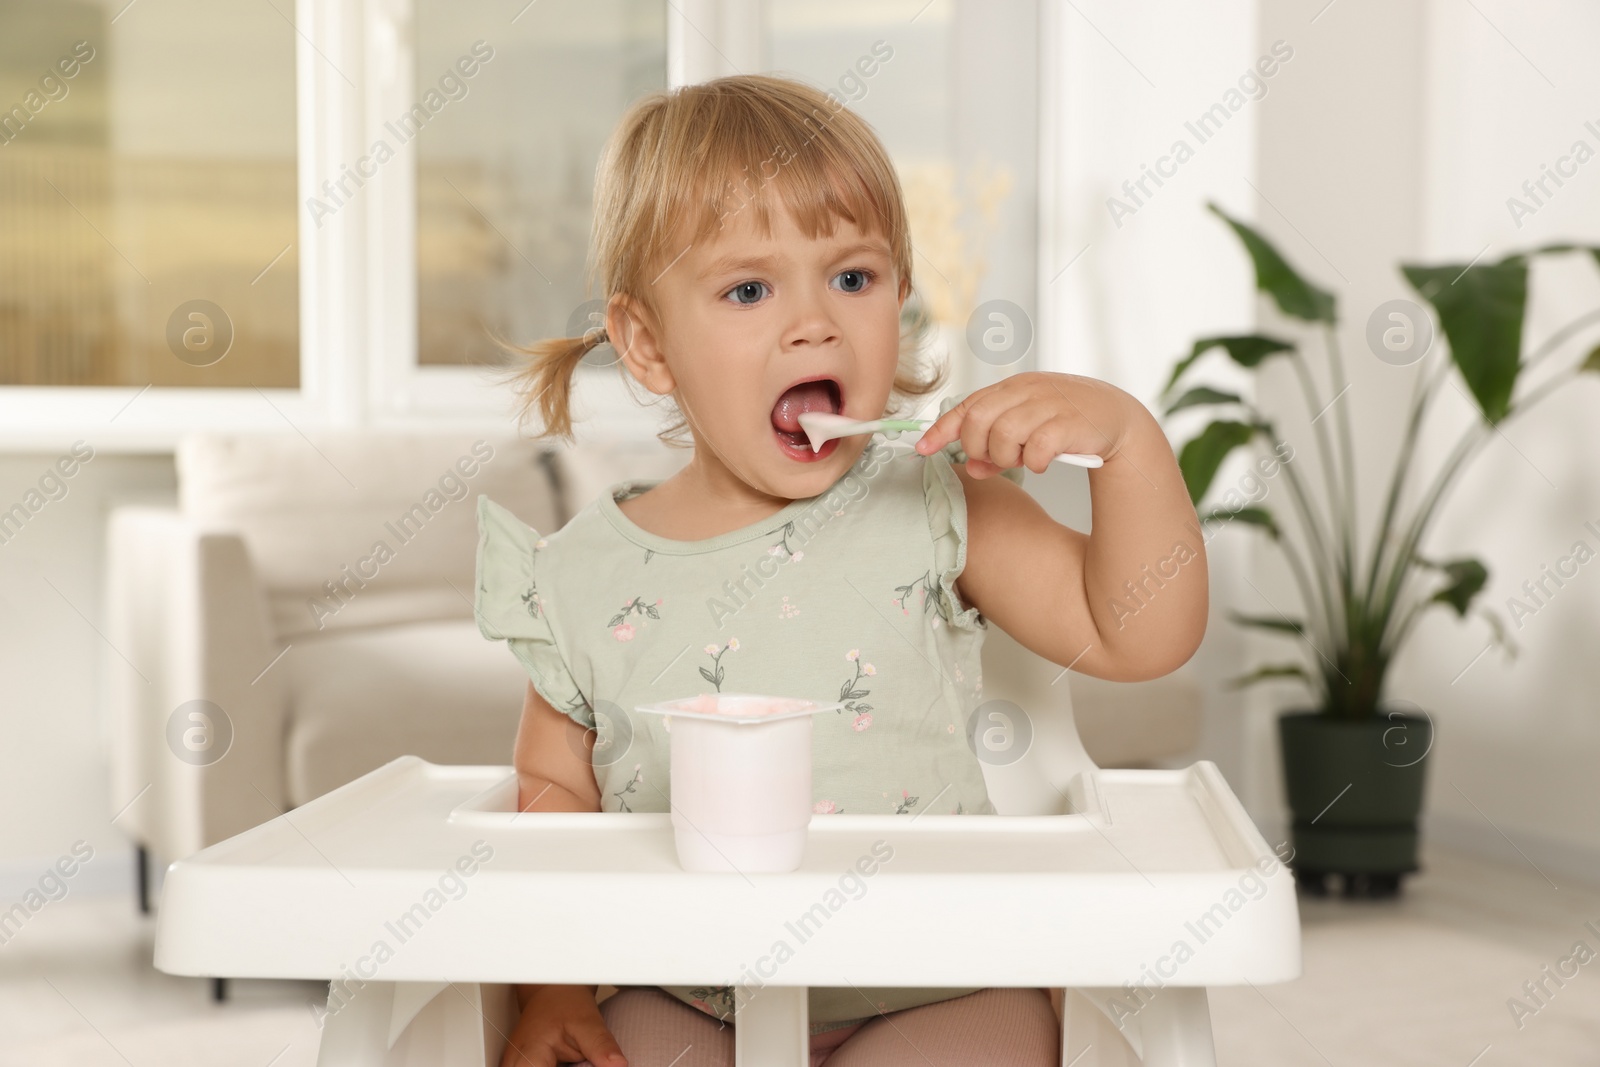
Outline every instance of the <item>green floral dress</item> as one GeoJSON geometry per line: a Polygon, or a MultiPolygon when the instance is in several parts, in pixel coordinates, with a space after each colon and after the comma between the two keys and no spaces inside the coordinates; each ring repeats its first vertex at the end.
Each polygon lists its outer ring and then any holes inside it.
{"type": "MultiPolygon", "coordinates": [[[[709,539],[690,542],[661,538],[633,524],[616,504],[657,483],[618,482],[556,532],[543,535],[480,494],[475,610],[484,638],[506,641],[546,702],[597,733],[593,757],[604,812],[668,812],[670,736],[661,717],[632,712],[638,704],[716,691],[791,696],[844,705],[813,717],[814,814],[994,814],[980,766],[967,738],[967,717],[981,700],[980,649],[988,624],[976,608],[961,606],[954,584],[966,561],[966,500],[952,463],[965,460],[956,444],[927,458],[875,438],[854,466],[824,494],[795,501],[768,518],[709,539]]],[[[810,989],[812,1034],[890,1011],[964,995],[977,989],[846,987],[810,989]]],[[[729,986],[661,987],[710,1014],[731,1020],[734,994],[729,986]]]]}

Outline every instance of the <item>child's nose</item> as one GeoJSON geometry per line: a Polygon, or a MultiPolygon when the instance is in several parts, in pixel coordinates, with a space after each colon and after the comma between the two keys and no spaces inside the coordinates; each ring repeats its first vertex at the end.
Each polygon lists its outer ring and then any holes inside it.
{"type": "Polygon", "coordinates": [[[794,310],[794,316],[785,338],[785,347],[819,346],[836,342],[840,339],[839,327],[827,310],[824,298],[819,294],[804,296],[794,310]]]}

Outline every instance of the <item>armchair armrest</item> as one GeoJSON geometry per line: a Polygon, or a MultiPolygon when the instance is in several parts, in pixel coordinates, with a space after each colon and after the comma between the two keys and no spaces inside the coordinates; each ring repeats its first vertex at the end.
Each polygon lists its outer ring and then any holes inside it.
{"type": "Polygon", "coordinates": [[[281,664],[265,670],[283,650],[273,635],[265,602],[242,539],[232,532],[201,529],[174,509],[133,506],[114,509],[108,529],[107,600],[109,639],[116,650],[107,654],[113,742],[112,811],[127,808],[116,821],[137,840],[167,859],[181,858],[278,815],[285,808],[284,741],[287,699],[281,664]],[[188,708],[173,727],[173,714],[190,701],[207,701],[222,712],[209,711],[211,723],[189,719],[188,708]],[[185,732],[200,725],[212,732],[206,737],[185,732]],[[211,749],[196,749],[195,741],[210,741],[211,749]]]}

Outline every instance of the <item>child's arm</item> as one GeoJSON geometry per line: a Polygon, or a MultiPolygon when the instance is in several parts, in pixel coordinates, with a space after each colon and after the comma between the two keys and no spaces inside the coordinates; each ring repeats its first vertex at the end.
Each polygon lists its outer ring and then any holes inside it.
{"type": "MultiPolygon", "coordinates": [[[[529,683],[514,749],[514,764],[518,780],[518,809],[524,812],[600,812],[600,794],[593,770],[591,753],[596,734],[555,709],[529,683]]],[[[579,1058],[607,1067],[624,1062],[619,1046],[603,1022],[595,1000],[597,985],[520,984],[513,986],[521,1014],[501,1059],[501,1067],[542,1067],[579,1058]]]]}
{"type": "Polygon", "coordinates": [[[518,811],[597,812],[601,810],[600,795],[592,763],[592,750],[596,735],[566,715],[556,710],[539,694],[530,681],[514,748],[514,764],[518,780],[518,811]]]}
{"type": "Polygon", "coordinates": [[[1208,575],[1204,540],[1175,456],[1155,417],[1131,395],[1103,381],[1075,375],[1029,371],[975,391],[929,426],[916,449],[926,455],[959,438],[968,457],[967,470],[956,468],[966,493],[969,543],[965,567],[956,584],[961,597],[1024,646],[1051,661],[1092,676],[1119,681],[1146,680],[1171,672],[1191,658],[1205,632],[1208,610],[1208,575]],[[1104,457],[1104,466],[1089,471],[1093,531],[1087,535],[1055,522],[1025,490],[995,472],[1020,465],[1041,474],[1061,452],[1095,453],[1104,457]]]}

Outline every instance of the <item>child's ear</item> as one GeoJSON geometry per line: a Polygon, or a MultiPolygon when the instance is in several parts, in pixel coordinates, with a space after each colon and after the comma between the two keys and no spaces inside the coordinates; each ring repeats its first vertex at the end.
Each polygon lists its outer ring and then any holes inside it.
{"type": "Polygon", "coordinates": [[[676,389],[676,383],[666,362],[659,341],[660,333],[657,319],[642,302],[625,293],[612,296],[607,309],[607,337],[630,372],[641,384],[657,395],[668,395],[676,389]]]}

